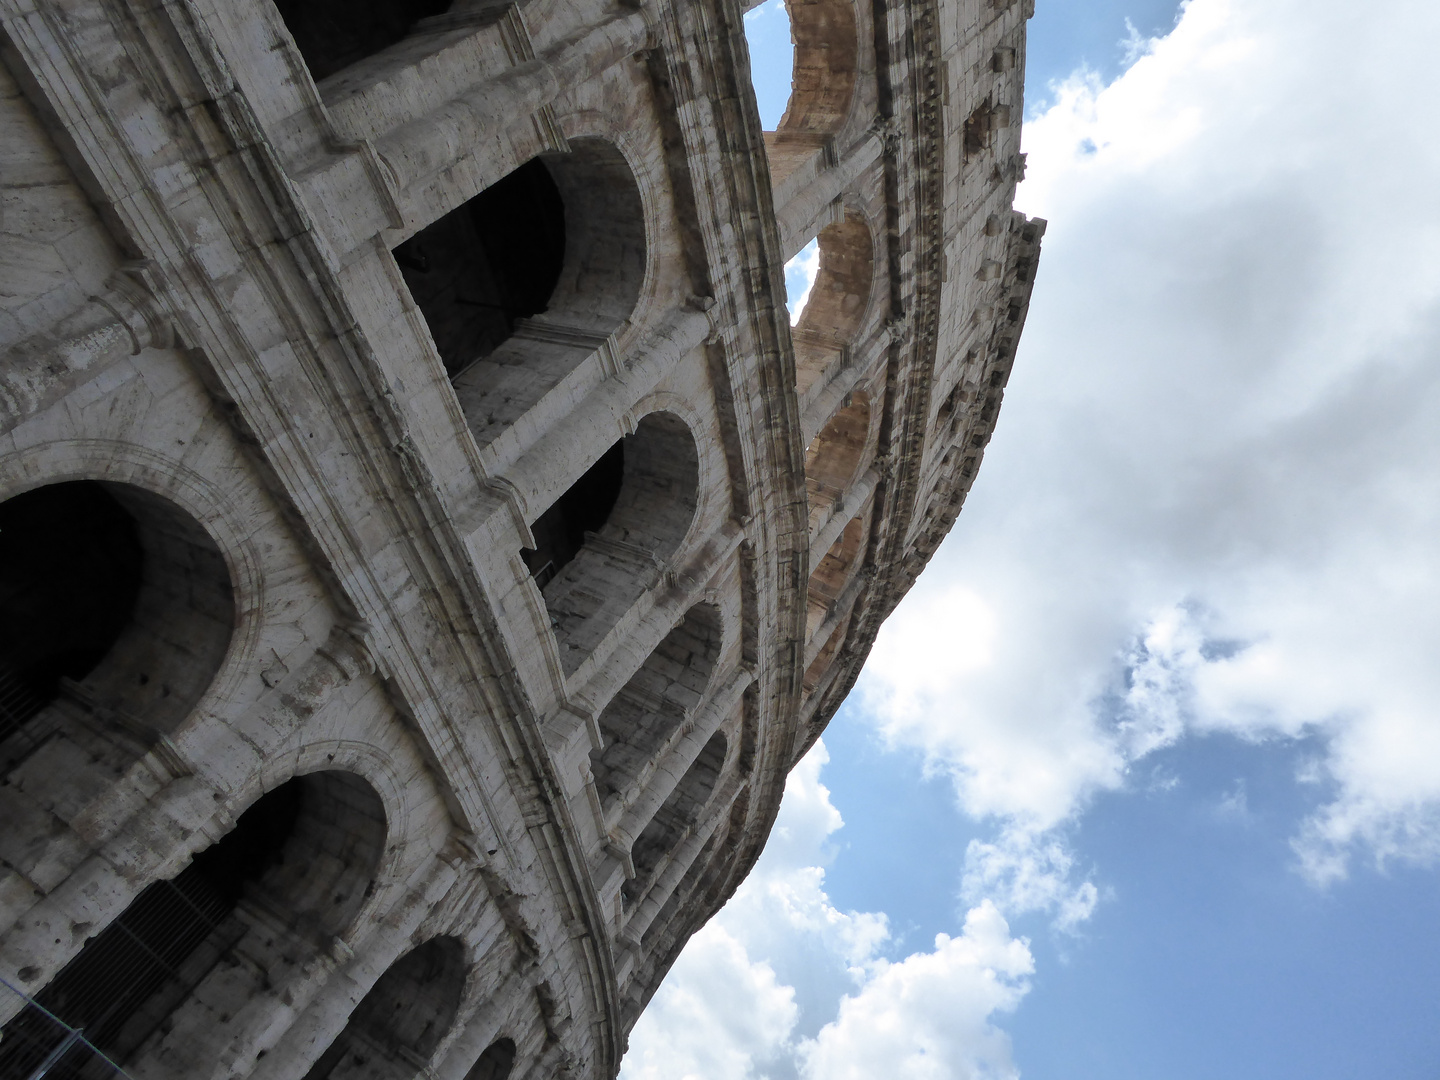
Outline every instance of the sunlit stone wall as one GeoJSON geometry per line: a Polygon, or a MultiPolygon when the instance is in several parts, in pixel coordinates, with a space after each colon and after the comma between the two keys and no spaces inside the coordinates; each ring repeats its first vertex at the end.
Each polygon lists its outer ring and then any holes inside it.
{"type": "Polygon", "coordinates": [[[0,1075],[29,1075],[65,1038],[43,1008],[90,1039],[65,1054],[108,1054],[135,1077],[613,1077],[630,1028],[684,942],[737,886],[763,846],[789,770],[841,702],[883,620],[955,518],[992,427],[1027,306],[1042,225],[1014,214],[1026,4],[792,2],[796,89],[777,131],[761,131],[735,3],[399,3],[5,1],[0,11],[0,742],[0,974],[17,990],[0,1000],[0,1075]],[[809,302],[793,329],[784,306],[784,262],[814,238],[820,264],[809,302]]]}

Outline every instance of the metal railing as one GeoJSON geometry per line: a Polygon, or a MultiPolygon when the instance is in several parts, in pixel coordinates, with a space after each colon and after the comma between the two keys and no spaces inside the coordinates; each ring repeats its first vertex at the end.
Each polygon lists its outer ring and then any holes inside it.
{"type": "Polygon", "coordinates": [[[4,1027],[0,1043],[0,1080],[130,1080],[126,1073],[85,1038],[83,1031],[67,1024],[9,981],[0,976],[0,996],[9,1012],[19,1003],[20,1009],[4,1027]]]}

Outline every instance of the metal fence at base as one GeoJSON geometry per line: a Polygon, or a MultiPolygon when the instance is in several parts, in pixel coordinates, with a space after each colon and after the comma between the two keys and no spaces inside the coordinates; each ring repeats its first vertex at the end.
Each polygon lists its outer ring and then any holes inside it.
{"type": "Polygon", "coordinates": [[[13,1013],[0,1035],[0,1080],[112,1080],[130,1080],[128,1075],[85,1039],[83,1032],[65,1023],[7,980],[0,976],[0,1001],[5,1006],[4,1013],[13,1013]]]}

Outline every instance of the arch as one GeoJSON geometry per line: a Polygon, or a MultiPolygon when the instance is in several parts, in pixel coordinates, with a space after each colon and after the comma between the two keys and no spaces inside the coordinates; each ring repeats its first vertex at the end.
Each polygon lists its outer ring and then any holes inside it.
{"type": "Polygon", "coordinates": [[[344,0],[273,0],[313,78],[317,83],[363,59],[398,43],[410,34],[420,20],[448,12],[454,0],[377,0],[361,5],[344,0]]]}
{"type": "Polygon", "coordinates": [[[393,963],[358,1004],[341,1032],[306,1074],[304,1080],[411,1080],[425,1066],[452,1025],[463,995],[467,966],[463,944],[452,936],[433,937],[393,963]]]}
{"type": "Polygon", "coordinates": [[[809,578],[806,637],[811,639],[834,608],[852,577],[863,548],[868,514],[862,513],[853,518],[821,559],[809,578]]]}
{"type": "Polygon", "coordinates": [[[807,695],[813,694],[823,680],[843,642],[851,620],[851,615],[847,614],[835,628],[819,651],[807,667],[802,680],[803,691],[807,695]]]}
{"type": "Polygon", "coordinates": [[[235,590],[225,558],[207,530],[173,501],[130,484],[78,479],[35,488],[0,503],[0,759],[5,777],[28,797],[69,820],[80,790],[94,792],[113,782],[161,737],[175,730],[209,688],[224,661],[236,622],[235,590]]]}
{"type": "Polygon", "coordinates": [[[517,1047],[515,1041],[507,1037],[496,1040],[482,1053],[470,1070],[466,1073],[465,1080],[508,1080],[514,1065],[517,1054],[517,1047]]]}
{"type": "Polygon", "coordinates": [[[540,588],[554,627],[566,675],[571,674],[620,617],[654,581],[686,537],[698,505],[699,453],[687,423],[673,412],[652,412],[640,420],[634,433],[621,440],[533,522],[532,530],[538,547],[522,551],[522,556],[540,588]]]}
{"type": "Polygon", "coordinates": [[[622,891],[628,906],[643,896],[662,861],[682,842],[699,819],[714,792],[727,755],[728,744],[724,732],[716,732],[710,738],[632,847],[631,856],[637,876],[627,881],[622,891]]]}
{"type": "Polygon", "coordinates": [[[605,746],[590,753],[598,797],[607,809],[614,798],[626,802],[626,791],[654,761],[671,736],[702,701],[720,653],[723,631],[721,612],[714,605],[704,602],[694,605],[661,642],[600,714],[599,723],[605,746]]]}
{"type": "Polygon", "coordinates": [[[809,511],[810,532],[813,537],[843,497],[860,469],[871,426],[870,398],[863,391],[854,391],[847,397],[845,406],[836,412],[806,450],[805,476],[809,511]]]}
{"type": "Polygon", "coordinates": [[[844,356],[860,328],[872,290],[874,266],[874,247],[869,227],[863,218],[848,211],[843,219],[826,226],[818,235],[819,267],[807,301],[792,334],[796,351],[797,390],[802,396],[844,356]]]}
{"type": "Polygon", "coordinates": [[[822,135],[837,133],[848,115],[856,83],[858,59],[858,41],[853,0],[784,0],[789,17],[794,53],[791,96],[778,127],[780,133],[795,135],[822,135]]]}
{"type": "Polygon", "coordinates": [[[534,158],[396,247],[393,252],[402,275],[427,324],[476,440],[483,446],[522,415],[582,361],[602,346],[631,316],[644,284],[647,259],[644,207],[635,175],[617,146],[599,138],[576,137],[569,153],[550,153],[534,158]]]}
{"type": "MultiPolygon", "coordinates": [[[[332,770],[294,778],[255,801],[220,840],[198,853],[176,877],[149,885],[34,996],[37,1003],[72,1026],[83,1028],[89,1041],[123,1066],[165,1045],[192,1061],[206,1061],[228,1036],[224,1028],[235,1005],[264,990],[277,968],[305,961],[348,927],[364,902],[386,844],[386,822],[380,796],[358,775],[332,770]],[[211,1000],[230,1006],[220,1015],[211,1000]],[[219,989],[207,994],[206,985],[213,980],[219,989]]],[[[8,1022],[0,1039],[0,1075],[25,1075],[61,1041],[33,1036],[48,1027],[32,1005],[8,1022]]]]}

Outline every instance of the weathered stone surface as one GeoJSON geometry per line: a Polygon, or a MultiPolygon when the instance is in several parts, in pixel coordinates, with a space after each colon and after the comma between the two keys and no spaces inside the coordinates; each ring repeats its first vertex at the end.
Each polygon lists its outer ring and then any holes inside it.
{"type": "MultiPolygon", "coordinates": [[[[685,941],[738,885],[764,845],[789,770],[844,699],[879,627],[955,520],[994,423],[1028,304],[1043,226],[1014,213],[1027,0],[792,0],[796,90],[778,132],[759,130],[738,6],[725,0],[350,3],[0,0],[0,546],[0,925],[0,974],[56,1008],[64,986],[139,987],[121,1026],[73,1015],[137,1077],[613,1077],[630,1028],[685,941]],[[818,236],[822,268],[804,318],[792,329],[784,307],[783,261],[818,236]],[[148,918],[172,975],[154,980],[107,948],[148,918]],[[133,583],[81,589],[97,552],[134,550],[133,583]],[[168,883],[201,892],[167,909],[168,883]]],[[[16,1026],[0,1042],[0,1073],[18,1065],[16,1026]]]]}

